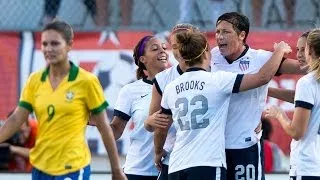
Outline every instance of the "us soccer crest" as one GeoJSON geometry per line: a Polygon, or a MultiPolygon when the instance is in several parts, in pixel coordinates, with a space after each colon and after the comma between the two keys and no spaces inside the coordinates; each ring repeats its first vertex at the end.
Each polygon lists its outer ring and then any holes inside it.
{"type": "Polygon", "coordinates": [[[67,102],[71,102],[73,100],[74,96],[74,92],[73,92],[69,90],[68,92],[67,90],[66,96],[66,100],[67,102]]]}
{"type": "Polygon", "coordinates": [[[249,68],[250,60],[249,62],[248,58],[244,59],[241,59],[239,63],[239,68],[242,70],[240,71],[245,71],[249,68]]]}

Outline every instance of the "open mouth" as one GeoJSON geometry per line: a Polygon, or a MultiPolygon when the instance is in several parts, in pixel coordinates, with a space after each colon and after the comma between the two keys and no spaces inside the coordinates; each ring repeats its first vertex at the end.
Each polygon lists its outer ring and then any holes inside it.
{"type": "Polygon", "coordinates": [[[162,56],[158,58],[158,61],[167,62],[168,61],[168,57],[166,56],[162,56]]]}
{"type": "Polygon", "coordinates": [[[222,49],[227,47],[227,44],[218,44],[219,49],[222,49]]]}

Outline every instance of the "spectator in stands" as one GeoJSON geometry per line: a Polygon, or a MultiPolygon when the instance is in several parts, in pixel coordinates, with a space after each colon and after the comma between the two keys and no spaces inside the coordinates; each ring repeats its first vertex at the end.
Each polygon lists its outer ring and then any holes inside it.
{"type": "Polygon", "coordinates": [[[263,116],[261,120],[262,122],[262,127],[263,131],[262,132],[262,136],[264,140],[263,142],[264,146],[264,167],[265,173],[278,172],[280,172],[282,169],[282,160],[284,156],[284,154],[277,144],[273,143],[270,139],[271,133],[273,132],[273,128],[272,125],[269,120],[264,117],[263,116]]]}
{"type": "Polygon", "coordinates": [[[28,122],[24,122],[20,128],[20,130],[18,134],[18,141],[19,139],[18,145],[10,145],[9,147],[11,155],[12,153],[12,158],[10,163],[9,166],[9,171],[30,172],[31,172],[32,168],[32,166],[29,161],[29,153],[30,149],[34,147],[37,134],[38,125],[36,120],[29,118],[28,122]]]}
{"type": "MultiPolygon", "coordinates": [[[[180,0],[180,14],[178,22],[181,23],[192,23],[193,11],[195,4],[196,6],[197,1],[195,0],[180,0]]],[[[226,12],[225,3],[225,1],[223,0],[209,0],[209,2],[211,6],[212,12],[211,10],[211,15],[210,20],[214,23],[216,22],[217,18],[221,15],[226,12]]]]}
{"type": "MultiPolygon", "coordinates": [[[[0,169],[8,171],[21,172],[31,172],[32,167],[29,161],[29,151],[35,144],[35,142],[37,134],[37,127],[38,129],[37,121],[31,118],[29,118],[29,120],[25,122],[21,125],[20,130],[16,133],[8,140],[4,143],[1,144],[1,157],[0,161],[1,161],[0,169]]],[[[8,114],[7,118],[9,118],[13,111],[8,114]]]]}
{"type": "MultiPolygon", "coordinates": [[[[109,14],[108,10],[109,4],[109,0],[84,0],[84,3],[87,9],[90,13],[93,19],[93,20],[97,27],[104,27],[108,25],[108,18],[109,14]]],[[[61,0],[45,0],[45,8],[44,15],[42,21],[44,25],[50,22],[57,16],[58,12],[61,2],[61,0]]],[[[132,1],[133,0],[120,0],[121,17],[122,23],[123,26],[127,26],[131,24],[132,1]]]]}
{"type": "MultiPolygon", "coordinates": [[[[263,0],[252,0],[252,12],[254,20],[254,25],[257,27],[261,27],[262,23],[262,19],[263,7],[265,1],[263,0]]],[[[290,27],[294,26],[294,18],[295,10],[296,0],[283,0],[284,5],[286,13],[286,20],[288,27],[290,27]]]]}

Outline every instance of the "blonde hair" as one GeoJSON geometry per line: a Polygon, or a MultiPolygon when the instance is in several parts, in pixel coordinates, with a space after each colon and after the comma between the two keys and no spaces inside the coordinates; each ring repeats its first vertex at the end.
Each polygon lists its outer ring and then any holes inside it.
{"type": "Polygon", "coordinates": [[[314,71],[316,80],[320,80],[320,29],[318,28],[313,30],[309,33],[309,34],[307,38],[307,45],[309,48],[309,52],[311,56],[312,59],[310,63],[309,61],[309,72],[310,72],[314,71]]]}

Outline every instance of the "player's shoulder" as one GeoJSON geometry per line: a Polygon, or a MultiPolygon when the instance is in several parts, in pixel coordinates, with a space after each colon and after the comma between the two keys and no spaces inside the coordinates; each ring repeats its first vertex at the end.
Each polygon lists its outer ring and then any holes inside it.
{"type": "MultiPolygon", "coordinates": [[[[96,79],[97,77],[97,76],[90,72],[80,67],[75,66],[74,68],[75,68],[79,69],[74,71],[78,71],[76,75],[74,75],[78,77],[75,77],[80,79],[78,80],[89,80],[96,79]]],[[[70,73],[72,73],[71,71],[70,73]]]]}
{"type": "Polygon", "coordinates": [[[246,55],[254,57],[267,57],[265,56],[270,57],[272,54],[272,52],[262,49],[257,49],[249,48],[246,55]]]}
{"type": "Polygon", "coordinates": [[[221,54],[217,45],[216,47],[212,48],[210,52],[211,52],[212,55],[220,55],[221,54]]]}
{"type": "Polygon", "coordinates": [[[173,66],[162,71],[156,74],[155,77],[156,79],[166,77],[171,74],[175,71],[176,71],[177,65],[176,65],[174,66],[173,66]]]}
{"type": "Polygon", "coordinates": [[[317,85],[318,83],[315,77],[315,72],[312,72],[308,73],[309,74],[303,76],[299,79],[297,83],[300,84],[309,84],[310,86],[317,85]]]}
{"type": "Polygon", "coordinates": [[[215,47],[210,51],[211,53],[211,57],[213,61],[211,62],[214,62],[225,61],[225,57],[221,55],[221,53],[218,47],[217,46],[215,47]]]}
{"type": "Polygon", "coordinates": [[[37,71],[33,72],[29,75],[28,82],[32,84],[36,84],[40,83],[46,79],[49,73],[49,71],[48,67],[46,67],[37,71]]]}
{"type": "Polygon", "coordinates": [[[33,72],[29,75],[29,79],[33,81],[41,81],[42,78],[41,77],[48,75],[48,71],[47,68],[46,68],[33,72]]]}
{"type": "Polygon", "coordinates": [[[181,82],[185,79],[185,75],[186,75],[185,73],[183,74],[180,76],[179,76],[171,81],[166,83],[166,85],[164,89],[164,91],[168,91],[166,92],[173,90],[171,89],[175,89],[175,86],[181,82]],[[169,89],[171,90],[168,90],[169,89]]]}
{"type": "Polygon", "coordinates": [[[137,80],[128,84],[124,85],[121,89],[122,93],[123,92],[129,93],[134,91],[138,89],[138,90],[142,88],[143,88],[144,84],[142,79],[138,80],[137,80]]]}

